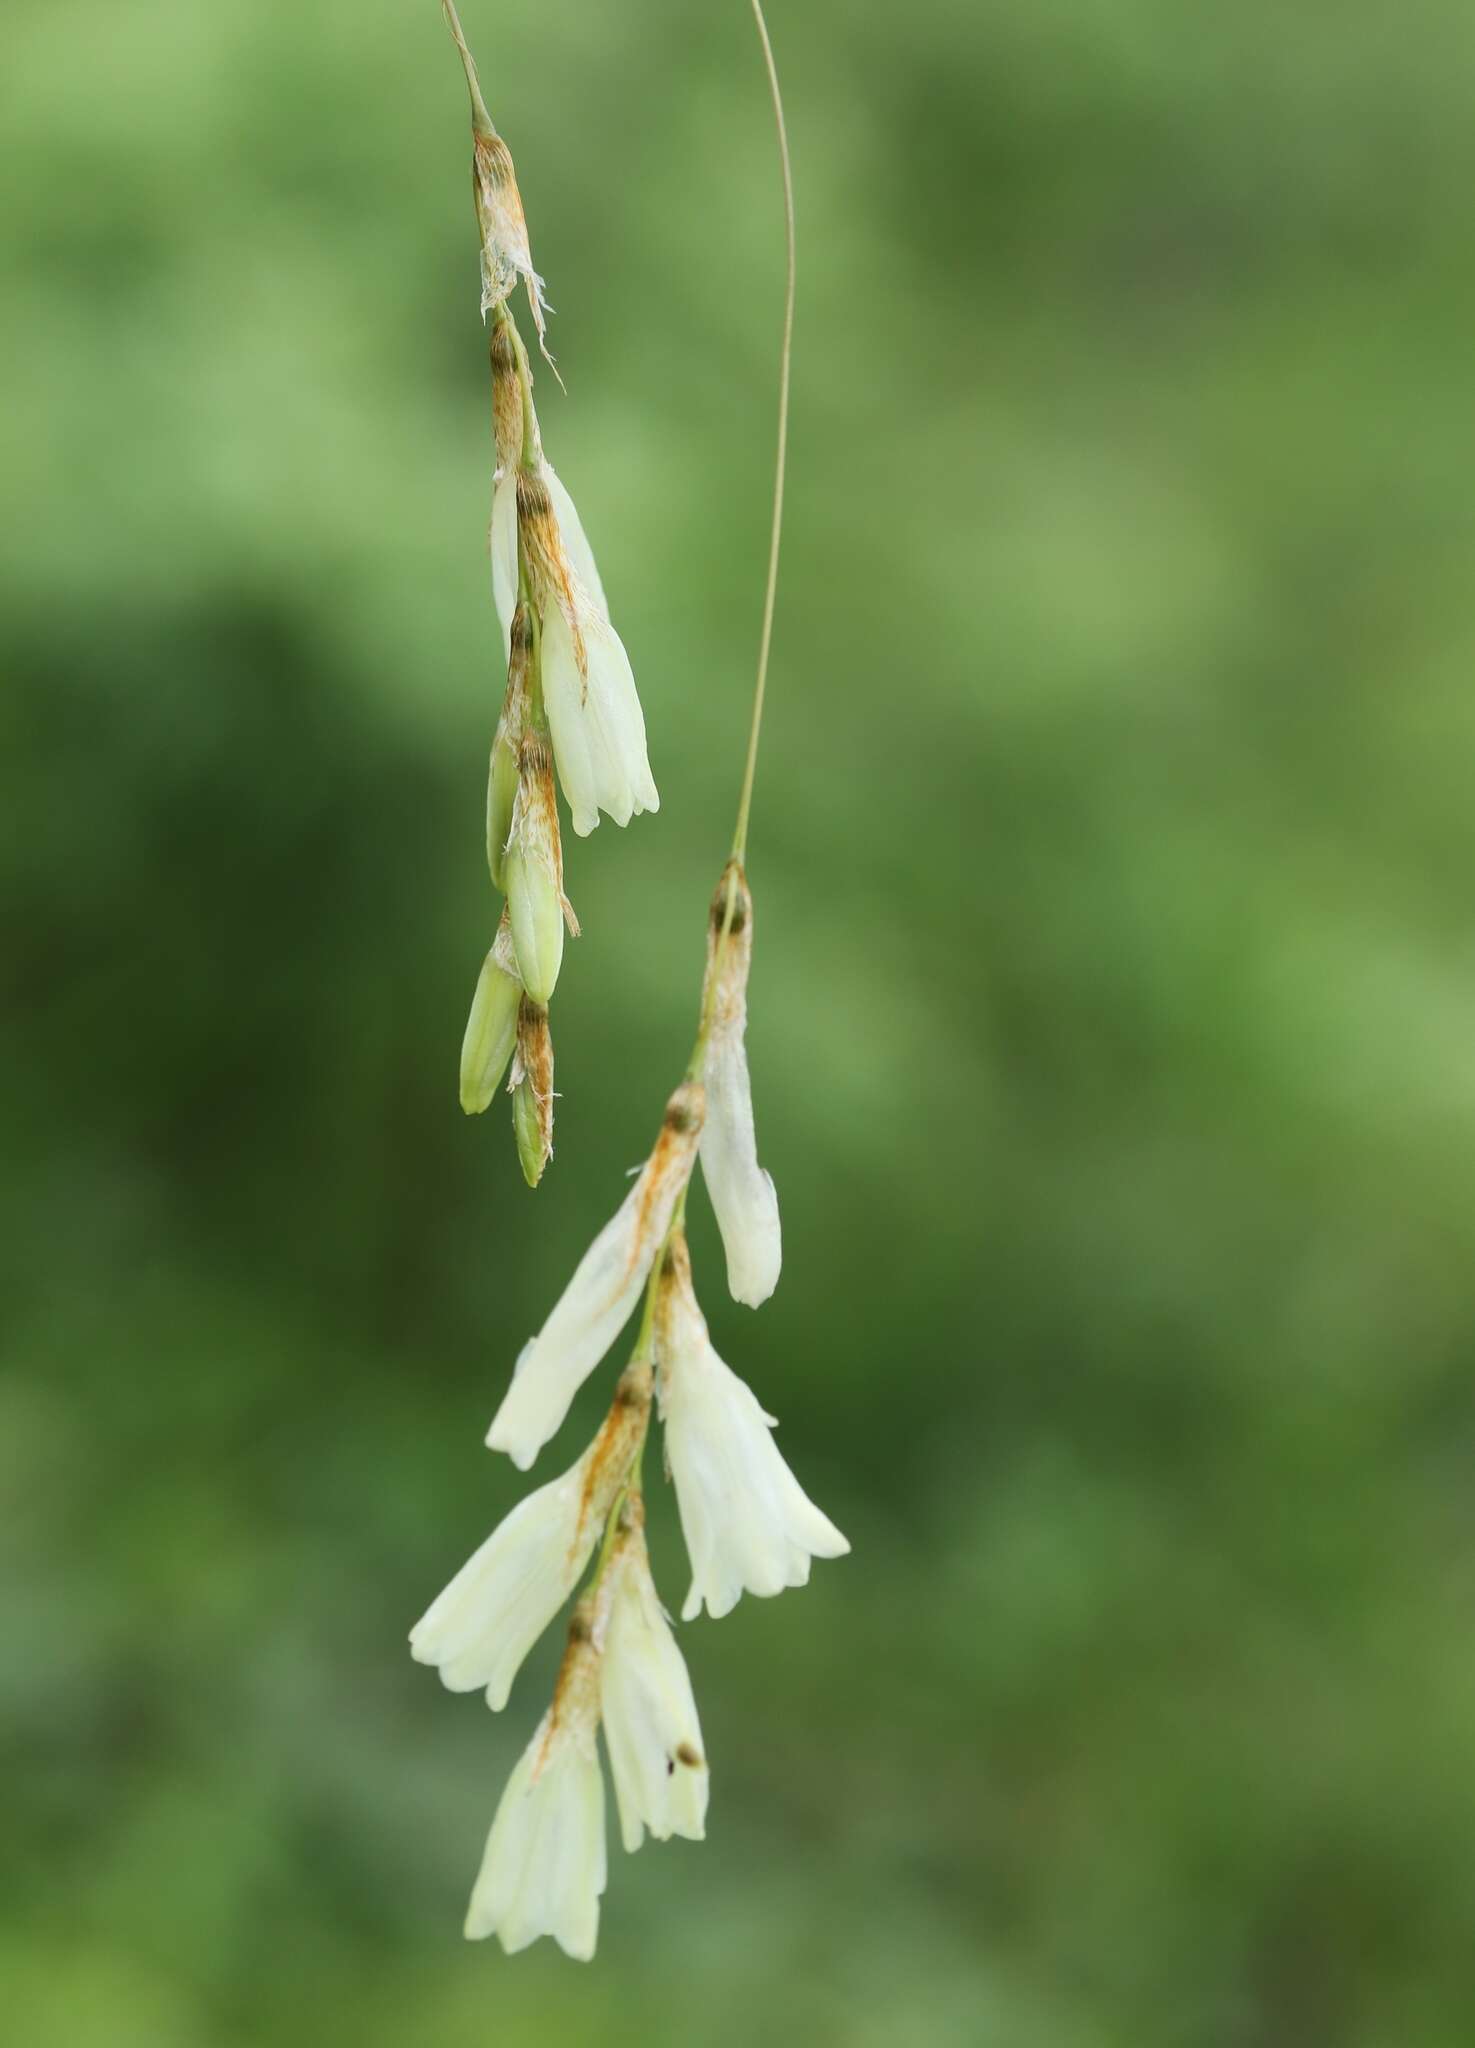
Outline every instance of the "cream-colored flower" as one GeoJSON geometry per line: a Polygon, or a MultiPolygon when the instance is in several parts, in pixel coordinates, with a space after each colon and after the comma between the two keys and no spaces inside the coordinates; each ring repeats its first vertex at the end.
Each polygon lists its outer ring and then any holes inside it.
{"type": "Polygon", "coordinates": [[[699,1721],[686,1667],[662,1608],[652,1579],[638,1502],[631,1505],[637,1524],[624,1535],[611,1569],[615,1576],[600,1673],[602,1713],[625,1849],[632,1852],[641,1847],[646,1827],[657,1841],[677,1834],[697,1841],[704,1837],[709,1780],[699,1721]]]}
{"type": "Polygon", "coordinates": [[[656,1350],[660,1407],[666,1430],[666,1450],[693,1576],[682,1619],[692,1619],[704,1605],[715,1619],[729,1613],[745,1590],[763,1597],[807,1583],[812,1557],[832,1558],[848,1553],[849,1542],[805,1494],[772,1440],[775,1419],[765,1414],[749,1387],[716,1355],[694,1295],[685,1243],[678,1237],[668,1253],[656,1319],[656,1350]]]}
{"type": "Polygon", "coordinates": [[[417,1662],[437,1667],[447,1688],[461,1693],[485,1687],[488,1706],[499,1712],[527,1653],[572,1593],[629,1470],[645,1429],[652,1388],[651,1366],[642,1360],[625,1369],[608,1417],[594,1441],[570,1470],[521,1501],[455,1576],[410,1633],[411,1652],[417,1662]]]}
{"type": "Polygon", "coordinates": [[[607,1882],[604,1784],[596,1747],[594,1719],[556,1706],[545,1718],[509,1779],[490,1831],[464,1926],[468,1940],[496,1935],[507,1954],[516,1953],[544,1934],[552,1936],[570,1958],[591,1960],[597,1943],[600,1898],[607,1882]]]}
{"type": "Polygon", "coordinates": [[[548,462],[542,461],[536,470],[505,474],[494,487],[491,541],[494,594],[507,639],[518,606],[518,527],[541,620],[541,681],[559,776],[579,836],[593,832],[601,809],[622,826],[635,814],[659,809],[659,796],[650,771],[644,719],[628,656],[612,624],[594,558],[572,500],[548,462]]]}
{"type": "Polygon", "coordinates": [[[561,1424],[577,1390],[606,1353],[633,1310],[668,1227],[676,1199],[689,1180],[700,1135],[705,1100],[700,1084],[684,1083],[670,1098],[657,1142],[624,1202],[590,1247],[538,1336],[523,1348],[510,1385],[486,1437],[490,1447],[507,1452],[521,1469],[527,1469],[561,1424]]]}
{"type": "Polygon", "coordinates": [[[526,1656],[573,1591],[601,1531],[602,1521],[591,1509],[586,1490],[594,1454],[593,1445],[570,1470],[524,1499],[505,1519],[439,1595],[410,1634],[411,1653],[417,1662],[437,1667],[447,1688],[458,1693],[485,1688],[488,1705],[497,1712],[506,1704],[514,1678],[526,1656]]]}
{"type": "Polygon", "coordinates": [[[751,1085],[745,1045],[747,985],[752,955],[752,900],[740,861],[730,861],[714,896],[708,930],[708,964],[704,1003],[710,1004],[710,1029],[703,1072],[709,1106],[700,1148],[701,1166],[725,1247],[730,1293],[740,1302],[756,1308],[774,1292],[781,1266],[781,1231],[776,1191],[771,1176],[758,1164],[751,1085]]]}

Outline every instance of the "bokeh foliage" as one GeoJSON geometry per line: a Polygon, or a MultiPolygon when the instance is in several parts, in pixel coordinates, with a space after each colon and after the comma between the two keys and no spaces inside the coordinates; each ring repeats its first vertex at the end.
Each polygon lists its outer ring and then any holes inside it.
{"type": "MultiPolygon", "coordinates": [[[[1475,1305],[1473,366],[1474,15],[1456,0],[1191,10],[1160,0],[914,0],[904,9],[773,0],[800,180],[803,258],[789,549],[751,864],[759,928],[752,1032],[762,1143],[784,1198],[788,1268],[760,1317],[724,1304],[710,1225],[695,1240],[717,1342],[782,1418],[786,1453],[856,1546],[806,1590],[685,1631],[715,1770],[710,1842],[615,1856],[597,1965],[464,1948],[457,1929],[484,1830],[551,1668],[535,1659],[500,1721],[409,1665],[406,1627],[522,1486],[478,1445],[512,1359],[644,1150],[692,1027],[706,901],[725,849],[757,626],[780,273],[773,147],[746,10],[641,0],[463,8],[520,170],[570,396],[542,380],[549,449],[578,496],[643,687],[662,813],[571,847],[568,884],[586,927],[558,991],[559,1151],[537,1198],[524,1193],[500,1113],[468,1125],[456,1109],[455,1054],[492,908],[480,852],[485,749],[499,689],[484,549],[489,435],[460,80],[433,1],[9,0],[0,77],[2,899],[4,1716],[21,1758],[7,1797],[0,1962],[9,2037],[29,2048],[367,2048],[609,2040],[1038,2048],[1466,2048],[1475,2030],[1475,1305]]],[[[653,1509],[658,1573],[676,1605],[683,1565],[668,1496],[653,1509]]],[[[605,1398],[597,1383],[550,1457],[570,1455],[605,1398]]]]}

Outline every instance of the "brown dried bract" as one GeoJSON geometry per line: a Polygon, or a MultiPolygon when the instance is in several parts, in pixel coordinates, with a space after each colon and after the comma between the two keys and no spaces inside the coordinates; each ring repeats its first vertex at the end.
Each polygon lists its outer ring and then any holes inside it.
{"type": "Polygon", "coordinates": [[[493,324],[490,344],[496,472],[499,479],[514,472],[520,460],[524,429],[524,411],[521,379],[518,370],[517,351],[510,320],[501,318],[493,324]]]}
{"type": "Polygon", "coordinates": [[[566,925],[572,937],[581,934],[577,917],[563,890],[563,867],[552,750],[545,735],[536,729],[523,731],[518,750],[518,782],[509,843],[519,843],[527,854],[545,864],[557,892],[566,925]]]}
{"type": "Polygon", "coordinates": [[[752,900],[742,865],[735,857],[726,864],[712,900],[707,939],[707,962],[703,1006],[712,1035],[719,1036],[744,1029],[746,1021],[746,992],[752,957],[752,900]]]}
{"type": "Polygon", "coordinates": [[[614,1401],[592,1448],[581,1498],[579,1517],[571,1550],[575,1550],[591,1520],[598,1525],[606,1519],[620,1486],[625,1482],[644,1433],[653,1390],[653,1372],[649,1359],[635,1359],[629,1364],[617,1385],[614,1401]]]}

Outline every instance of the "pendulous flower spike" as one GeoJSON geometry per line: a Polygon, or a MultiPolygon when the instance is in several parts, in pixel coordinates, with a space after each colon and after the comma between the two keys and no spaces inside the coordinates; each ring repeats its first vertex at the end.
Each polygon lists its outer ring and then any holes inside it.
{"type": "MultiPolygon", "coordinates": [[[[537,1337],[525,1344],[486,1440],[525,1469],[562,1423],[574,1396],[645,1295],[635,1346],[599,1435],[572,1467],[515,1508],[453,1578],[412,1631],[411,1650],[454,1690],[479,1690],[500,1710],[529,1649],[598,1556],[572,1617],[551,1706],[509,1780],[492,1825],[465,1923],[468,1938],[496,1936],[511,1953],[548,1934],[572,1957],[593,1957],[607,1872],[604,1799],[596,1732],[603,1722],[624,1845],[704,1834],[710,1778],[690,1676],[656,1589],[645,1544],[641,1471],[656,1390],[693,1578],[683,1613],[726,1614],[745,1591],[763,1596],[806,1581],[813,1558],[843,1555],[847,1540],[806,1496],[772,1441],[773,1420],[713,1349],[693,1288],[685,1231],[686,1197],[698,1155],[722,1232],[732,1294],[755,1307],[773,1290],[782,1259],[774,1184],[758,1163],[745,1037],[753,905],[743,868],[767,675],[781,531],[794,296],[793,197],[781,98],[761,0],[752,0],[780,138],[788,255],[774,503],[753,709],[730,858],[712,909],[700,1025],[682,1083],[668,1101],[659,1137],[623,1203],[589,1248],[537,1337]]],[[[562,784],[579,835],[658,807],[635,682],[574,504],[542,452],[528,355],[506,301],[523,280],[543,345],[544,311],[511,159],[487,112],[453,0],[444,0],[472,99],[476,202],[490,343],[496,459],[490,537],[493,589],[508,653],[508,684],[488,766],[487,849],[492,878],[508,895],[463,1047],[462,1100],[481,1109],[507,1066],[519,1162],[535,1186],[551,1153],[554,1089],[548,1010],[573,916],[564,894],[556,783],[562,784]]]]}

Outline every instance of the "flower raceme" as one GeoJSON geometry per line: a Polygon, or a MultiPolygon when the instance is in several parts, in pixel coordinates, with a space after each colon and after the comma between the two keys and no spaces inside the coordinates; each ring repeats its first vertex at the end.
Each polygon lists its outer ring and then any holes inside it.
{"type": "MultiPolygon", "coordinates": [[[[411,1632],[411,1651],[454,1691],[479,1691],[500,1711],[533,1644],[572,1596],[577,1596],[551,1704],[506,1784],[487,1838],[464,1929],[473,1940],[495,1935],[509,1954],[548,1934],[573,1958],[593,1957],[607,1872],[602,1727],[624,1847],[705,1834],[710,1774],[689,1672],[655,1585],[646,1544],[642,1465],[653,1412],[659,1415],[692,1577],[681,1618],[726,1615],[745,1592],[764,1597],[807,1582],[813,1558],[843,1556],[849,1543],[804,1492],[773,1441],[774,1421],[714,1350],[696,1297],[684,1223],[697,1157],[718,1222],[732,1297],[755,1308],[775,1290],[783,1254],[774,1182],[759,1164],[746,1042],[753,908],[744,863],[773,616],[781,524],[793,307],[792,189],[778,82],[760,0],[752,0],[780,134],[789,258],[773,520],[753,716],[730,856],[711,909],[698,1037],[647,1161],[517,1363],[486,1440],[527,1470],[645,1296],[636,1339],[604,1425],[574,1464],[516,1506],[448,1583],[411,1632]]],[[[483,1110],[505,1078],[522,1172],[536,1186],[552,1151],[553,1051],[547,1016],[574,916],[565,897],[557,789],[561,784],[577,835],[658,807],[639,698],[576,507],[543,452],[529,360],[509,303],[523,282],[545,358],[545,310],[511,158],[487,113],[453,0],[443,0],[470,87],[483,314],[489,316],[495,463],[490,540],[493,592],[503,629],[507,683],[488,765],[486,836],[490,878],[506,899],[476,989],[461,1053],[461,1101],[468,1113],[483,1110]]]]}
{"type": "MultiPolygon", "coordinates": [[[[442,6],[461,59],[471,103],[474,196],[482,284],[481,309],[488,320],[495,460],[490,538],[494,597],[502,625],[507,685],[489,762],[486,823],[487,855],[493,885],[507,894],[516,977],[529,1003],[546,1012],[561,969],[565,930],[577,936],[578,926],[565,894],[556,789],[561,783],[577,834],[588,836],[604,811],[620,824],[660,803],[649,765],[644,720],[628,657],[614,629],[594,558],[572,500],[543,453],[528,356],[510,306],[517,284],[525,286],[542,354],[549,363],[542,283],[533,267],[526,218],[510,151],[490,117],[453,0],[442,6]]],[[[535,1187],[551,1154],[552,1046],[545,1014],[535,1039],[523,1014],[517,1033],[512,1083],[514,1136],[525,1179],[535,1187]]],[[[484,965],[463,1046],[461,1101],[468,1114],[487,1108],[506,1060],[491,1074],[492,1055],[503,1049],[507,990],[484,965]]],[[[493,948],[498,969],[506,969],[505,949],[493,948]]]]}
{"type": "MultiPolygon", "coordinates": [[[[709,1777],[691,1681],[649,1571],[640,1470],[653,1401],[658,1407],[692,1578],[681,1618],[727,1615],[745,1592],[764,1597],[807,1582],[813,1559],[845,1555],[848,1541],[805,1493],[773,1441],[774,1421],[714,1350],[695,1293],[683,1216],[698,1156],[722,1231],[733,1295],[757,1303],[773,1289],[780,1258],[773,1182],[758,1166],[744,1042],[753,903],[741,865],[730,861],[713,902],[699,1039],[685,1080],[670,1097],[654,1147],[621,1206],[595,1239],[537,1337],[525,1346],[486,1440],[525,1470],[561,1425],[580,1386],[604,1357],[646,1293],[641,1331],[604,1428],[575,1465],[518,1506],[447,1585],[411,1634],[412,1652],[454,1690],[484,1689],[490,1707],[501,1709],[528,1650],[574,1590],[604,1530],[600,1559],[576,1612],[553,1706],[509,1781],[491,1830],[466,1925],[471,1937],[495,1933],[510,1952],[547,1932],[575,1957],[592,1954],[605,1878],[603,1791],[595,1735],[602,1722],[624,1845],[705,1833],[709,1777]]],[[[473,1065],[479,1086],[493,1085],[507,1059],[506,984],[517,996],[512,1075],[519,1146],[547,1147],[546,1118],[525,1138],[522,1104],[551,1098],[551,1048],[545,1084],[530,1080],[546,1035],[546,1010],[523,989],[514,941],[515,896],[483,974],[492,987],[473,1065]]]]}

